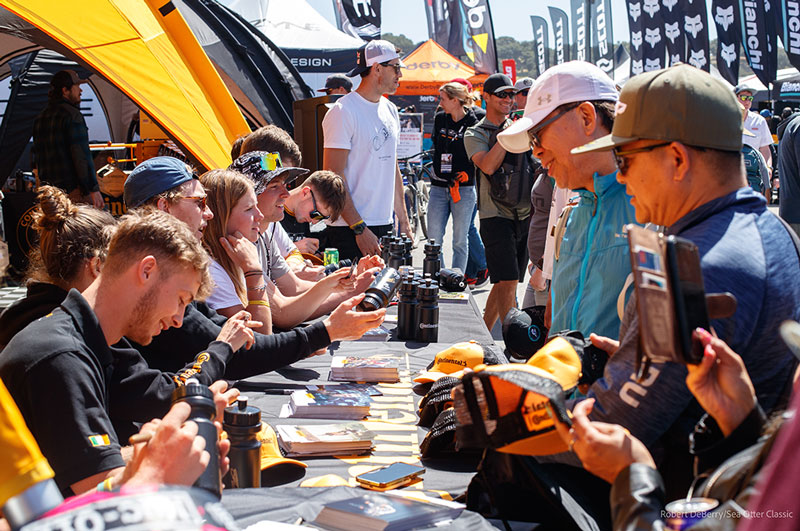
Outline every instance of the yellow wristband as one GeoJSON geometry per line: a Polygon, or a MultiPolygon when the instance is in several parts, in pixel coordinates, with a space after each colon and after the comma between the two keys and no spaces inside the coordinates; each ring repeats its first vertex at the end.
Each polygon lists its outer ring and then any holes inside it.
{"type": "Polygon", "coordinates": [[[270,309],[270,305],[268,301],[263,299],[261,300],[248,300],[248,305],[255,305],[264,306],[270,309]]]}
{"type": "Polygon", "coordinates": [[[365,223],[362,218],[362,220],[360,220],[354,224],[349,226],[350,229],[353,229],[358,226],[365,223]]]}

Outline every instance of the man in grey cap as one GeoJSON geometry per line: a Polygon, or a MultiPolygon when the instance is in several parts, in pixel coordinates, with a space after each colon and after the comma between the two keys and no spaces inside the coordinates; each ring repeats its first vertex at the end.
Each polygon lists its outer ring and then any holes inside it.
{"type": "Polygon", "coordinates": [[[88,129],[80,111],[81,85],[89,81],[80,79],[75,70],[63,70],[56,73],[51,80],[47,106],[35,119],[33,128],[34,158],[40,182],[57,186],[69,194],[71,201],[88,203],[98,208],[104,208],[104,201],[98,187],[93,160],[89,148],[88,129]]]}
{"type": "Polygon", "coordinates": [[[524,77],[517,80],[514,85],[514,102],[515,108],[519,113],[520,117],[526,105],[529,92],[534,82],[533,78],[528,77],[524,77]]]}
{"type": "Polygon", "coordinates": [[[317,90],[319,92],[323,92],[328,95],[344,95],[351,92],[353,85],[352,81],[348,77],[343,74],[331,74],[326,80],[325,87],[317,90]]]}

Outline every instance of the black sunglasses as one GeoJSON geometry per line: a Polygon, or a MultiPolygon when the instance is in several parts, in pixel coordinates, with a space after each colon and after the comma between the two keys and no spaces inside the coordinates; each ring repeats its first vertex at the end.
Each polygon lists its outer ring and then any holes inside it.
{"type": "Polygon", "coordinates": [[[616,149],[613,150],[614,158],[620,174],[625,174],[629,170],[626,156],[638,153],[648,152],[658,148],[670,145],[673,142],[662,142],[645,147],[624,151],[620,151],[616,149]]]}
{"type": "Polygon", "coordinates": [[[492,94],[496,97],[503,99],[508,99],[513,98],[513,97],[515,93],[510,91],[505,91],[501,92],[492,94]]]}
{"type": "Polygon", "coordinates": [[[541,123],[536,127],[529,130],[528,133],[530,142],[532,147],[541,147],[541,140],[539,134],[544,128],[554,122],[559,118],[577,107],[581,104],[576,102],[575,104],[569,105],[550,118],[541,123]]]}
{"type": "Polygon", "coordinates": [[[401,72],[401,68],[400,64],[392,64],[387,61],[387,62],[378,63],[382,66],[394,68],[396,74],[398,74],[401,72]]]}
{"type": "Polygon", "coordinates": [[[527,97],[529,93],[529,89],[524,89],[526,90],[522,90],[518,92],[516,93],[519,94],[520,94],[526,97],[527,97]]]}
{"type": "Polygon", "coordinates": [[[313,209],[309,214],[310,219],[314,221],[321,221],[325,220],[329,218],[329,216],[324,215],[320,212],[318,208],[313,190],[309,186],[309,190],[312,199],[313,209]]]}

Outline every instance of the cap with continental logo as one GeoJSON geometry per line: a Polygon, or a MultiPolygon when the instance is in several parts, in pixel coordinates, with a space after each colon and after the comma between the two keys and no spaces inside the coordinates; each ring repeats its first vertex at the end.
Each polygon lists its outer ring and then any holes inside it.
{"type": "Polygon", "coordinates": [[[623,88],[616,109],[615,119],[611,134],[572,150],[573,153],[607,150],[641,139],[676,141],[686,145],[728,151],[741,151],[743,130],[742,115],[735,96],[726,85],[700,69],[683,63],[669,68],[640,74],[630,79],[623,88]]]}
{"type": "Polygon", "coordinates": [[[447,375],[451,375],[461,371],[465,368],[473,368],[481,364],[497,364],[505,361],[500,358],[496,352],[482,346],[474,341],[469,341],[455,344],[437,354],[427,369],[413,380],[417,383],[426,383],[433,382],[447,375]]]}
{"type": "MultiPolygon", "coordinates": [[[[364,72],[373,65],[387,62],[391,60],[400,58],[395,45],[385,40],[372,40],[363,47],[358,50],[356,65],[347,75],[352,78],[364,72]]],[[[398,66],[405,67],[401,59],[398,66]]]]}
{"type": "Polygon", "coordinates": [[[527,132],[541,122],[558,107],[564,104],[588,101],[617,101],[618,92],[612,79],[597,66],[583,61],[570,61],[549,68],[536,79],[529,91],[523,117],[517,120],[502,132],[497,135],[497,139],[504,149],[513,153],[521,153],[531,149],[527,132]]]}

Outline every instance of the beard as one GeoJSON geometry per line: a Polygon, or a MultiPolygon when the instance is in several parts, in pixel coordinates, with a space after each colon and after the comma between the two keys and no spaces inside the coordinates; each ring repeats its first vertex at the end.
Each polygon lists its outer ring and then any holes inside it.
{"type": "MultiPolygon", "coordinates": [[[[156,333],[150,331],[155,326],[154,307],[158,299],[158,286],[154,285],[138,299],[131,314],[131,320],[129,323],[129,329],[125,336],[129,339],[141,345],[148,345],[156,333]]],[[[160,325],[158,332],[161,330],[160,325]]]]}

